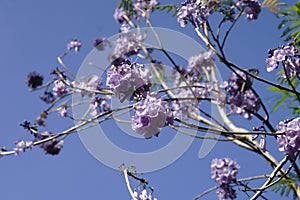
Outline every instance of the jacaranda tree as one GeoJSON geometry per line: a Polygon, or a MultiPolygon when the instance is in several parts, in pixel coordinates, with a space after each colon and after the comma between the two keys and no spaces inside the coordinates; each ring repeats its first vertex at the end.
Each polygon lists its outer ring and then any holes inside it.
{"type": "MultiPolygon", "coordinates": [[[[236,199],[244,192],[249,199],[265,198],[265,193],[271,191],[296,199],[300,199],[300,172],[298,167],[300,144],[300,93],[299,89],[300,77],[300,2],[293,5],[275,0],[212,0],[187,0],[180,5],[163,4],[155,0],[121,0],[115,9],[113,17],[120,25],[119,33],[111,38],[99,37],[93,40],[94,49],[92,55],[103,60],[103,69],[97,72],[84,69],[79,73],[72,72],[63,59],[71,53],[79,53],[83,43],[77,38],[69,42],[65,51],[57,59],[60,66],[52,70],[50,81],[45,83],[43,74],[33,71],[28,74],[26,82],[31,91],[42,90],[40,98],[47,106],[34,121],[27,120],[21,123],[23,129],[32,135],[32,140],[18,140],[12,149],[1,148],[0,156],[19,155],[33,148],[41,148],[46,154],[58,155],[64,146],[64,142],[70,134],[79,134],[94,127],[99,127],[104,121],[114,121],[130,125],[131,131],[146,140],[159,139],[164,130],[177,132],[185,137],[214,142],[210,145],[217,145],[216,142],[229,142],[248,150],[264,160],[272,169],[269,174],[259,174],[253,177],[238,177],[239,169],[247,166],[240,166],[234,158],[216,158],[211,161],[211,178],[217,183],[198,195],[194,199],[200,199],[210,192],[215,191],[218,199],[236,199]],[[227,44],[233,28],[239,29],[237,22],[241,20],[258,21],[263,7],[283,21],[278,25],[285,43],[280,46],[273,45],[265,54],[265,68],[249,68],[239,65],[227,56],[227,44]],[[193,53],[185,62],[171,50],[167,44],[163,29],[156,28],[151,19],[151,15],[160,15],[161,11],[172,15],[184,32],[187,27],[192,28],[205,48],[193,50],[188,40],[182,43],[184,51],[193,53]],[[74,126],[66,128],[59,132],[48,129],[46,125],[50,115],[67,118],[75,122],[74,126]],[[265,89],[280,94],[281,98],[277,100],[272,108],[268,109],[261,94],[254,85],[256,81],[266,85],[265,89]],[[293,117],[280,116],[282,121],[275,125],[270,122],[273,112],[286,105],[293,117]],[[266,144],[275,143],[281,153],[281,160],[277,160],[266,144]],[[231,118],[245,118],[252,126],[252,130],[246,130],[243,126],[231,118]],[[260,76],[259,71],[267,71],[277,77],[275,82],[260,76]],[[231,74],[223,80],[219,77],[225,70],[231,74]],[[129,120],[120,119],[123,114],[130,115],[129,120]],[[257,185],[256,179],[264,180],[257,185]]],[[[123,173],[130,196],[124,198],[136,200],[154,200],[153,188],[139,172],[144,172],[137,164],[119,162],[119,168],[123,173]],[[137,186],[133,186],[133,180],[137,186]]],[[[178,37],[168,32],[170,39],[175,42],[178,37]]],[[[86,64],[95,64],[96,61],[86,60],[86,64]]],[[[205,149],[204,154],[209,153],[209,149],[205,149]]]]}

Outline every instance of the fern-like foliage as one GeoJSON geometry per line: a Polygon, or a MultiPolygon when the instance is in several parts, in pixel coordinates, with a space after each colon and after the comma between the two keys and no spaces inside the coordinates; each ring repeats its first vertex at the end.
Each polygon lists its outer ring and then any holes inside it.
{"type": "Polygon", "coordinates": [[[285,37],[285,41],[293,41],[294,43],[298,48],[300,51],[300,1],[299,1],[293,6],[291,6],[286,8],[286,12],[284,13],[285,19],[280,23],[278,28],[280,29],[284,29],[282,34],[281,37],[285,37]]]}
{"type": "Polygon", "coordinates": [[[297,175],[293,173],[290,173],[290,175],[291,179],[283,179],[281,180],[273,186],[272,187],[272,191],[276,192],[274,193],[278,193],[282,196],[288,197],[291,198],[291,197],[295,200],[297,200],[297,192],[293,190],[292,184],[297,183],[299,183],[299,179],[297,175]]]}
{"type": "Polygon", "coordinates": [[[129,15],[129,17],[131,17],[135,15],[136,13],[136,9],[135,11],[134,6],[132,0],[120,0],[118,6],[118,8],[123,8],[129,15]]]}
{"type": "MultiPolygon", "coordinates": [[[[298,115],[300,114],[300,103],[296,94],[288,92],[289,91],[278,89],[280,88],[274,87],[270,87],[272,88],[267,88],[274,93],[280,94],[278,95],[280,96],[275,100],[278,100],[277,102],[271,110],[271,114],[272,113],[278,109],[278,108],[283,106],[290,110],[292,110],[292,113],[298,115]]],[[[286,85],[287,83],[287,79],[284,78],[280,75],[284,74],[284,70],[282,68],[278,74],[278,76],[276,80],[279,81],[280,85],[286,85]]],[[[293,77],[289,79],[291,80],[290,81],[294,87],[294,88],[298,88],[300,85],[300,80],[297,78],[293,77]]]]}
{"type": "Polygon", "coordinates": [[[282,6],[286,6],[286,3],[282,2],[278,2],[278,0],[264,0],[262,4],[263,5],[261,6],[266,8],[271,12],[277,17],[278,17],[283,14],[283,12],[281,8],[282,6]]]}
{"type": "Polygon", "coordinates": [[[172,11],[172,15],[175,15],[179,7],[179,6],[174,5],[170,4],[168,5],[158,5],[154,6],[154,9],[161,10],[159,11],[164,11],[164,10],[169,13],[171,11],[172,11]]]}

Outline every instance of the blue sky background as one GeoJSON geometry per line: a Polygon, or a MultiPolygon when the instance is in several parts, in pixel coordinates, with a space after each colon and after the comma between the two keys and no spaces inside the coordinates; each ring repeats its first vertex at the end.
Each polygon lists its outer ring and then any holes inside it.
{"type": "MultiPolygon", "coordinates": [[[[112,16],[118,1],[76,1],[66,0],[62,1],[12,0],[0,0],[0,36],[1,40],[0,51],[0,61],[1,71],[0,88],[2,95],[0,108],[2,112],[0,131],[0,146],[13,148],[15,140],[32,138],[18,125],[24,120],[34,120],[46,106],[38,97],[42,92],[30,93],[25,83],[26,77],[29,72],[34,70],[44,74],[45,78],[49,81],[49,71],[59,66],[55,58],[65,51],[67,43],[74,38],[82,40],[83,46],[79,54],[72,53],[65,59],[68,65],[75,73],[81,63],[92,49],[92,42],[95,37],[100,36],[108,37],[118,32],[119,24],[115,22],[112,16]]],[[[22,199],[40,200],[65,199],[79,200],[84,199],[130,199],[123,177],[120,173],[105,166],[91,156],[81,143],[79,137],[74,134],[67,138],[64,148],[59,156],[53,156],[45,155],[38,147],[19,156],[4,157],[0,159],[1,178],[0,185],[0,198],[9,200],[22,199]]],[[[206,189],[215,185],[214,181],[210,179],[210,161],[216,157],[230,157],[236,160],[241,166],[238,178],[261,174],[270,173],[270,169],[263,160],[252,153],[228,143],[218,143],[211,153],[203,159],[199,160],[197,155],[202,141],[196,139],[187,152],[177,161],[170,166],[161,170],[143,175],[155,189],[154,196],[161,200],[170,199],[191,199],[206,189]]],[[[245,68],[259,67],[262,77],[274,79],[275,73],[267,74],[265,67],[265,59],[267,55],[267,49],[283,44],[277,26],[280,22],[265,8],[257,21],[252,22],[241,20],[229,38],[227,53],[230,60],[245,68]]],[[[183,32],[195,39],[198,40],[190,25],[184,29],[176,22],[176,18],[162,12],[155,12],[153,16],[153,25],[172,29],[183,32]]],[[[266,91],[266,85],[255,83],[259,87],[258,91],[266,101],[269,109],[274,105],[270,101],[275,95],[266,91]]],[[[292,116],[282,109],[272,115],[271,121],[275,126],[279,121],[292,116]]],[[[49,126],[58,129],[71,126],[71,121],[53,121],[49,126]]],[[[251,123],[238,117],[234,119],[247,129],[255,125],[255,120],[251,123]]],[[[267,147],[276,151],[276,157],[280,159],[284,156],[276,150],[276,146],[272,145],[274,141],[270,139],[267,147]]],[[[203,199],[216,199],[215,193],[213,192],[203,199]]],[[[248,199],[246,195],[240,193],[237,199],[248,199]]],[[[278,196],[267,192],[266,197],[273,198],[278,196]]],[[[224,72],[224,79],[227,79],[228,72],[224,72]]],[[[171,1],[161,1],[162,5],[171,1]]],[[[182,1],[172,1],[178,4],[182,1]]],[[[292,4],[297,1],[288,1],[292,4]]]]}

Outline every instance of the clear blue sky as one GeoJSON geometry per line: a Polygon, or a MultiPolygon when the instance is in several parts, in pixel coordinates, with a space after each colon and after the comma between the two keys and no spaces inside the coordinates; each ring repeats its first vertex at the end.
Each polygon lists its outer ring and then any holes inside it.
{"type": "MultiPolygon", "coordinates": [[[[30,93],[25,84],[27,73],[35,70],[43,74],[48,79],[49,70],[59,66],[55,58],[65,51],[66,45],[73,37],[82,40],[83,47],[79,54],[68,57],[66,61],[72,70],[76,71],[85,57],[92,49],[92,42],[95,37],[100,36],[108,37],[117,33],[119,25],[112,17],[117,1],[76,1],[66,0],[62,1],[12,0],[1,0],[0,5],[0,37],[1,41],[0,50],[0,67],[1,72],[0,87],[2,95],[0,108],[2,112],[0,131],[0,146],[13,147],[15,140],[32,138],[19,125],[24,119],[33,120],[46,106],[39,99],[40,92],[30,93]]],[[[78,200],[87,199],[130,199],[124,180],[120,173],[105,166],[91,156],[81,143],[78,135],[71,135],[65,142],[65,146],[59,156],[53,156],[45,155],[39,148],[23,153],[19,157],[13,156],[5,157],[0,159],[1,178],[0,185],[0,199],[12,200],[23,199],[39,200],[66,199],[78,200]]],[[[203,159],[199,160],[197,156],[202,140],[195,140],[193,144],[181,158],[170,166],[161,170],[143,175],[155,189],[155,194],[160,200],[171,199],[190,199],[216,183],[210,179],[210,162],[213,157],[230,157],[236,160],[241,166],[238,178],[261,174],[270,173],[270,169],[263,160],[252,153],[227,143],[218,143],[211,153],[203,159]]],[[[230,59],[245,68],[258,67],[263,77],[269,78],[275,74],[267,74],[265,67],[265,58],[267,54],[267,49],[283,44],[277,26],[280,21],[264,9],[260,16],[258,21],[251,22],[241,20],[229,38],[227,52],[230,59]]],[[[194,32],[190,26],[184,29],[179,27],[176,18],[161,12],[153,13],[153,22],[154,26],[166,27],[183,32],[196,39],[194,32]]],[[[255,83],[261,88],[257,91],[267,100],[267,107],[273,106],[269,101],[273,97],[271,93],[265,93],[266,85],[255,83]]],[[[281,110],[274,114],[271,120],[274,124],[290,116],[281,110]]],[[[71,126],[71,122],[66,121],[62,122],[56,122],[51,126],[58,129],[71,126]]],[[[255,125],[255,121],[251,124],[239,118],[235,120],[242,123],[243,127],[250,128],[255,125]]],[[[213,191],[206,199],[215,199],[216,195],[213,191]]],[[[238,199],[248,199],[244,194],[240,194],[238,199]]],[[[275,150],[277,158],[282,158],[282,154],[275,150]]],[[[274,149],[274,145],[270,142],[268,148],[274,149]]],[[[274,197],[273,193],[267,193],[267,197],[274,197]]],[[[172,1],[161,1],[162,5],[172,1]]],[[[181,1],[176,0],[171,2],[179,4],[181,1]]]]}

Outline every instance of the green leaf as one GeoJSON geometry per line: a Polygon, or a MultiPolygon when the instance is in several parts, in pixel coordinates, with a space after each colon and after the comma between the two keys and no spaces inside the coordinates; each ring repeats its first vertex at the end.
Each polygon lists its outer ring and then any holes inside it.
{"type": "MultiPolygon", "coordinates": [[[[281,37],[285,37],[285,41],[290,41],[292,40],[296,46],[300,49],[300,1],[299,1],[295,4],[296,5],[290,6],[285,9],[286,11],[283,16],[285,16],[285,19],[282,20],[278,27],[280,29],[286,27],[283,32],[281,36],[281,37]]],[[[272,1],[274,0],[270,0],[272,1]]]]}
{"type": "Polygon", "coordinates": [[[280,24],[278,25],[278,29],[282,29],[286,24],[286,23],[294,21],[294,18],[289,18],[282,20],[280,24]]]}
{"type": "MultiPolygon", "coordinates": [[[[297,28],[299,28],[300,24],[300,20],[298,21],[297,21],[293,23],[287,28],[285,29],[281,36],[282,37],[286,36],[288,33],[297,28]]],[[[295,30],[298,31],[300,30],[295,30]]]]}
{"type": "Polygon", "coordinates": [[[267,89],[273,92],[277,92],[286,94],[287,92],[284,90],[280,89],[276,87],[272,87],[267,89]]]}
{"type": "Polygon", "coordinates": [[[179,6],[177,6],[172,4],[169,4],[165,5],[156,5],[155,4],[154,9],[157,9],[161,11],[165,10],[167,10],[165,11],[169,13],[172,9],[173,10],[173,14],[171,15],[175,15],[179,6]]]}
{"type": "Polygon", "coordinates": [[[286,3],[282,2],[278,2],[278,0],[264,0],[262,4],[262,7],[265,7],[277,17],[279,17],[279,15],[283,15],[284,13],[281,8],[282,6],[286,6],[286,3]]]}
{"type": "Polygon", "coordinates": [[[278,109],[282,104],[289,96],[288,94],[285,94],[275,105],[271,110],[271,114],[272,113],[278,109]]]}
{"type": "Polygon", "coordinates": [[[299,180],[296,174],[292,173],[291,173],[288,175],[292,178],[288,179],[283,179],[279,181],[279,182],[274,185],[273,185],[271,189],[276,193],[280,192],[280,195],[283,196],[290,197],[291,193],[291,191],[293,192],[292,195],[295,200],[297,199],[297,191],[294,190],[292,186],[294,184],[298,182],[296,181],[300,181],[299,180]]]}

